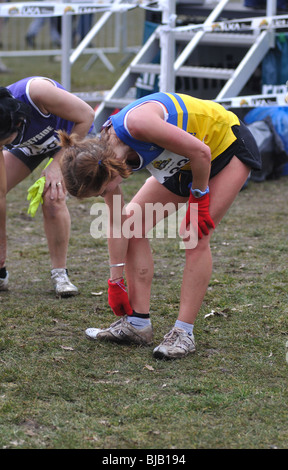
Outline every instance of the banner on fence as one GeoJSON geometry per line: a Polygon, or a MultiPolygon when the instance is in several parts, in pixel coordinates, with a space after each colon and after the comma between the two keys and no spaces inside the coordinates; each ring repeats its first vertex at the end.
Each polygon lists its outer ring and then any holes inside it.
{"type": "Polygon", "coordinates": [[[105,2],[82,3],[66,3],[40,2],[42,3],[36,2],[0,3],[0,17],[47,17],[62,16],[66,14],[78,15],[81,14],[90,14],[108,11],[117,12],[126,11],[135,8],[138,4],[132,3],[110,2],[106,0],[105,2]]]}

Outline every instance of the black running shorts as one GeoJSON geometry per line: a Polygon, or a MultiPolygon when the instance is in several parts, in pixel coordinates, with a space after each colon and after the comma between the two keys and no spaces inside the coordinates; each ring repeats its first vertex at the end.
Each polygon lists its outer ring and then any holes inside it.
{"type": "MultiPolygon", "coordinates": [[[[211,165],[210,180],[221,171],[231,160],[235,156],[246,165],[252,169],[257,170],[261,170],[261,156],[256,142],[252,134],[245,124],[240,121],[240,126],[236,125],[232,127],[233,132],[238,139],[222,153],[219,155],[212,161],[211,165]]],[[[189,197],[190,191],[188,186],[192,181],[192,174],[190,170],[180,170],[163,183],[166,188],[175,194],[185,197],[189,197]]]]}

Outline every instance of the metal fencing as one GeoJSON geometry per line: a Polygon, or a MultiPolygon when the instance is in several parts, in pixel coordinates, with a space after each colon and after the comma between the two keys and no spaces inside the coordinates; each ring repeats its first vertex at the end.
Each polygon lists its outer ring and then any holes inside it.
{"type": "Polygon", "coordinates": [[[121,0],[112,0],[111,9],[107,8],[99,11],[99,2],[83,3],[81,1],[76,3],[78,7],[82,5],[81,14],[74,14],[76,10],[74,2],[70,4],[74,11],[73,14],[58,14],[55,8],[49,17],[49,8],[68,5],[56,1],[49,3],[41,1],[37,2],[7,3],[0,2],[0,69],[2,59],[14,57],[29,57],[60,56],[62,63],[62,83],[69,91],[70,87],[70,69],[74,62],[82,55],[88,55],[86,67],[90,66],[96,58],[100,59],[108,70],[113,71],[114,67],[109,59],[109,54],[114,53],[133,54],[138,51],[142,43],[144,24],[144,12],[138,9],[113,8],[114,3],[121,4],[121,0]]]}

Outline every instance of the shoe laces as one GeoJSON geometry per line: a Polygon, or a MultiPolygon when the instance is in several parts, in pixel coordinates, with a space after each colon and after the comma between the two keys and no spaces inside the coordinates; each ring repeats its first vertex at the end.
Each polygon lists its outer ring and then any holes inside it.
{"type": "Polygon", "coordinates": [[[69,279],[65,270],[61,271],[63,272],[57,272],[52,275],[52,278],[56,280],[60,283],[62,284],[64,283],[68,283],[69,281],[69,279]]]}
{"type": "Polygon", "coordinates": [[[165,345],[173,345],[177,339],[181,336],[182,336],[182,332],[179,328],[175,327],[172,330],[164,336],[164,341],[165,345]]]}
{"type": "Polygon", "coordinates": [[[123,322],[124,324],[126,317],[126,315],[120,318],[120,319],[115,321],[115,322],[110,325],[109,329],[112,328],[118,327],[116,328],[119,329],[120,329],[122,325],[123,322]]]}

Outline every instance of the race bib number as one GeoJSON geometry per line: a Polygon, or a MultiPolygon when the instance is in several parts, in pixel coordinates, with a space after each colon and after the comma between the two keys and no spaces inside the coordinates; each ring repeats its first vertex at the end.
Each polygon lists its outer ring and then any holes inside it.
{"type": "Polygon", "coordinates": [[[44,142],[38,145],[34,144],[25,143],[22,145],[26,145],[21,148],[21,150],[28,156],[39,155],[44,154],[53,150],[59,147],[59,143],[55,137],[56,136],[52,136],[49,138],[44,142]]]}
{"type": "Polygon", "coordinates": [[[186,165],[188,167],[184,169],[190,169],[189,159],[174,153],[164,150],[159,156],[146,166],[146,169],[162,184],[169,178],[172,176],[186,165]]]}

